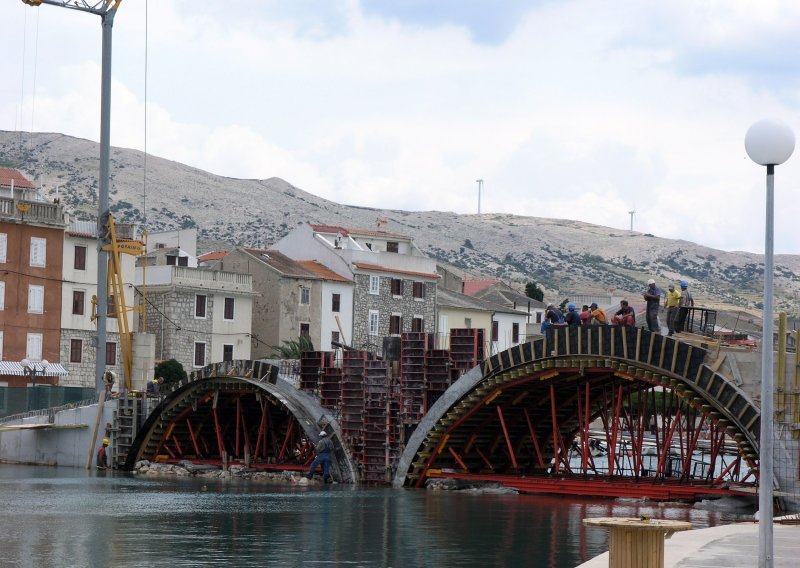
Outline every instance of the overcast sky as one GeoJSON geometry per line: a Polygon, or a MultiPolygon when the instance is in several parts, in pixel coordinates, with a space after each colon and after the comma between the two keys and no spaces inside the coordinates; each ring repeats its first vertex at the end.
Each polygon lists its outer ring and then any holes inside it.
{"type": "MultiPolygon", "coordinates": [[[[485,180],[481,211],[581,220],[623,229],[630,226],[629,210],[635,209],[634,229],[663,237],[680,238],[723,249],[764,252],[765,169],[748,160],[743,142],[748,126],[762,117],[778,117],[800,133],[800,2],[762,0],[576,1],[492,0],[294,0],[290,1],[125,0],[115,18],[111,142],[116,146],[143,149],[147,116],[147,152],[237,179],[280,177],[313,194],[347,204],[397,209],[478,212],[477,178],[485,180]]],[[[0,129],[62,133],[98,141],[99,135],[100,18],[47,5],[32,9],[18,0],[1,0],[0,17],[3,26],[0,61],[0,129]]],[[[776,172],[776,252],[800,252],[800,150],[776,172]]]]}

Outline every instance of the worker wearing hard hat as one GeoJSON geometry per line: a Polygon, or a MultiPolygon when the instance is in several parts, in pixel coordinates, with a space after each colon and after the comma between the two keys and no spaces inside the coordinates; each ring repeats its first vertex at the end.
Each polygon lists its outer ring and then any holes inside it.
{"type": "Polygon", "coordinates": [[[310,467],[307,478],[312,479],[318,465],[322,465],[323,484],[330,478],[330,465],[331,455],[334,448],[333,443],[328,437],[326,431],[321,431],[319,435],[320,439],[315,448],[316,450],[316,457],[310,467]]]}
{"type": "Polygon", "coordinates": [[[102,441],[102,443],[97,452],[97,456],[96,463],[98,469],[107,469],[108,467],[107,450],[106,450],[109,444],[109,440],[105,437],[102,441]]]}

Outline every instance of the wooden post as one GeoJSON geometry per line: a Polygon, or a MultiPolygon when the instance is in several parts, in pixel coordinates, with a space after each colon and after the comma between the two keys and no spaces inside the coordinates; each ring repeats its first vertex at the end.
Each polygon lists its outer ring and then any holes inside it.
{"type": "Polygon", "coordinates": [[[103,411],[106,393],[104,388],[100,393],[98,401],[98,405],[95,422],[92,434],[90,446],[89,448],[86,469],[91,469],[92,462],[94,455],[97,438],[97,435],[103,411]]]}

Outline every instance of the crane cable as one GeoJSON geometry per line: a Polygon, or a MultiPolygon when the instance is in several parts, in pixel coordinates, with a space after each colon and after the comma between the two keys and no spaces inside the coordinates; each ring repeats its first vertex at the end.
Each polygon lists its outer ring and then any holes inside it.
{"type": "MultiPolygon", "coordinates": [[[[148,102],[148,54],[149,46],[148,39],[149,15],[148,11],[149,5],[149,0],[145,0],[145,35],[144,58],[144,121],[143,184],[142,201],[143,229],[142,236],[144,243],[144,250],[147,255],[147,239],[148,235],[146,198],[147,186],[147,159],[148,155],[147,142],[148,102]]],[[[148,302],[146,291],[146,276],[147,260],[144,261],[142,269],[142,276],[143,282],[141,294],[145,305],[141,312],[141,331],[147,331],[147,311],[146,306],[148,302]]]]}

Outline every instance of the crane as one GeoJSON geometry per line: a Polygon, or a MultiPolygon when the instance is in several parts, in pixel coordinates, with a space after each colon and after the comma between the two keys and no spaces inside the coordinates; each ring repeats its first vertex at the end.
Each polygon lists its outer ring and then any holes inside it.
{"type": "MultiPolygon", "coordinates": [[[[97,282],[98,292],[97,344],[105,346],[106,338],[107,308],[107,253],[105,249],[109,215],[110,157],[111,63],[113,19],[122,0],[98,0],[94,1],[82,0],[21,0],[27,5],[38,7],[43,4],[85,12],[100,16],[102,28],[101,97],[100,122],[100,153],[98,207],[98,274],[97,282]]],[[[95,386],[98,393],[104,392],[105,358],[97,356],[95,366],[95,386]]]]}

